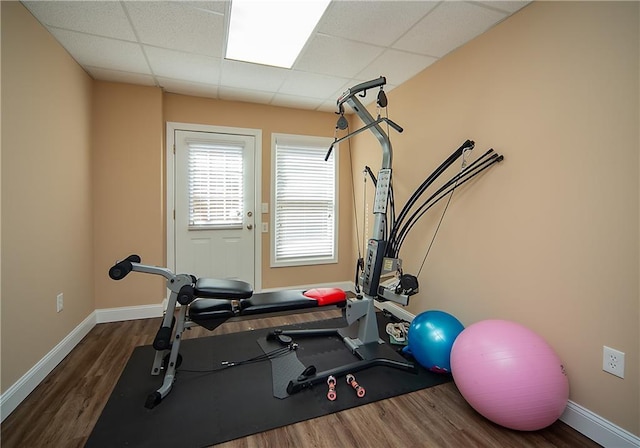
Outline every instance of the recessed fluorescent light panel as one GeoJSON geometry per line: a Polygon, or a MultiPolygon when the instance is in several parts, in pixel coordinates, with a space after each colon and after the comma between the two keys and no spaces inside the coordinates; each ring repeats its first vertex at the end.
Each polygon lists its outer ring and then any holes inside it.
{"type": "Polygon", "coordinates": [[[264,0],[231,0],[231,14],[226,54],[226,58],[243,61],[286,68],[291,68],[300,52],[319,21],[331,0],[284,0],[280,1],[264,0]]]}

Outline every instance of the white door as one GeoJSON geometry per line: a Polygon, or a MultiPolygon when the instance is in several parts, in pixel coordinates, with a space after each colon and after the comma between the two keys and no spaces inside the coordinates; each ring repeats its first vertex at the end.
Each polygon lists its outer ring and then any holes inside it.
{"type": "Polygon", "coordinates": [[[192,274],[201,277],[244,280],[254,285],[254,266],[255,198],[254,177],[255,136],[205,132],[175,130],[175,272],[192,274]]]}

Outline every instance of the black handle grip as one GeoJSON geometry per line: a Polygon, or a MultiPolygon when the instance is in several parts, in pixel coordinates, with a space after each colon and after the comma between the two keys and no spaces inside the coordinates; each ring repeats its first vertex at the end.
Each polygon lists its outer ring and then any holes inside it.
{"type": "Polygon", "coordinates": [[[120,280],[127,276],[133,269],[132,263],[140,263],[141,259],[139,256],[134,254],[121,261],[117,263],[109,269],[109,277],[114,280],[120,280]]]}
{"type": "Polygon", "coordinates": [[[335,143],[336,142],[332,143],[328,150],[328,151],[325,156],[324,161],[327,162],[332,152],[335,143]]]}
{"type": "Polygon", "coordinates": [[[386,122],[394,129],[399,133],[401,133],[403,132],[403,128],[391,120],[389,119],[385,119],[386,122]]]}

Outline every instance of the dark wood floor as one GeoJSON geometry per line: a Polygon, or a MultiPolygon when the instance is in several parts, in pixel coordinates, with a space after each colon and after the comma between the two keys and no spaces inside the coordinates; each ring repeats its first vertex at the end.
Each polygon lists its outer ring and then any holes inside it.
{"type": "MultiPolygon", "coordinates": [[[[227,448],[254,447],[493,447],[596,447],[600,446],[559,421],[548,428],[535,432],[519,432],[502,428],[481,417],[465,402],[453,383],[443,385],[370,404],[228,442],[217,446],[227,448]]],[[[151,344],[161,319],[147,319],[97,325],[63,361],[2,424],[0,430],[2,448],[25,447],[83,447],[134,347],[151,344]]],[[[186,332],[185,338],[207,336],[330,318],[340,316],[339,311],[333,310],[225,323],[212,333],[198,327],[186,332]]]]}

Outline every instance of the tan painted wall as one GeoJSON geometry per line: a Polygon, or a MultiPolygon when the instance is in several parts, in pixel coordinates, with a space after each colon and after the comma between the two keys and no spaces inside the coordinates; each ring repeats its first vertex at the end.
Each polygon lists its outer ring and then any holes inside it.
{"type": "MultiPolygon", "coordinates": [[[[97,309],[127,306],[159,304],[165,294],[164,281],[157,277],[136,275],[122,282],[114,282],[108,278],[107,271],[114,261],[132,253],[138,253],[146,264],[165,265],[166,259],[164,168],[165,164],[164,139],[167,121],[262,129],[262,202],[270,202],[271,134],[275,132],[327,136],[332,136],[335,123],[335,114],[299,110],[162,93],[160,89],[96,81],[94,89],[93,123],[94,131],[95,296],[97,309]]],[[[269,268],[269,234],[262,234],[262,288],[270,288],[351,280],[355,257],[350,250],[340,250],[339,263],[312,267],[269,268]]],[[[339,241],[341,247],[348,247],[352,237],[352,201],[348,152],[340,151],[340,181],[341,186],[339,241]]],[[[262,220],[267,220],[270,215],[262,215],[262,220]]]]}
{"type": "MultiPolygon", "coordinates": [[[[165,122],[181,122],[262,129],[262,202],[270,203],[271,179],[271,133],[283,133],[333,137],[336,120],[336,115],[332,113],[307,111],[278,107],[236,102],[229,102],[171,94],[166,94],[164,104],[165,122]]],[[[290,286],[347,281],[353,279],[355,263],[355,255],[349,250],[353,229],[353,203],[351,186],[349,153],[346,149],[339,151],[340,184],[339,213],[339,262],[335,264],[320,265],[316,266],[270,268],[269,233],[262,234],[262,285],[263,289],[290,286]]],[[[271,215],[264,214],[261,219],[266,222],[271,215]]]]}
{"type": "MultiPolygon", "coordinates": [[[[420,278],[420,293],[413,298],[408,309],[415,313],[438,308],[452,313],[467,325],[486,318],[501,318],[519,321],[543,335],[565,361],[570,381],[572,400],[635,434],[640,434],[639,237],[639,4],[635,2],[546,2],[532,4],[388,94],[392,119],[405,128],[403,135],[394,134],[394,181],[397,203],[402,205],[417,185],[468,137],[476,141],[475,157],[491,146],[505,155],[505,161],[476,181],[456,192],[420,278]],[[625,380],[602,372],[602,345],[612,346],[626,353],[625,380]]],[[[417,273],[443,208],[435,208],[415,227],[401,254],[407,272],[417,273]]],[[[358,172],[365,163],[378,167],[379,160],[368,155],[374,139],[367,135],[356,141],[354,168],[358,172]]]]}
{"type": "Polygon", "coordinates": [[[2,279],[2,353],[1,388],[3,392],[27,371],[86,318],[94,310],[92,269],[93,263],[91,197],[91,79],[69,56],[19,2],[1,2],[2,64],[2,279]],[[56,295],[64,293],[64,310],[56,314],[56,295]]]}
{"type": "Polygon", "coordinates": [[[94,82],[94,106],[92,111],[93,135],[93,184],[94,190],[93,203],[95,242],[95,289],[96,309],[155,304],[159,304],[166,295],[164,280],[158,276],[132,275],[124,281],[115,282],[108,277],[108,270],[116,261],[134,253],[140,255],[144,263],[154,265],[164,265],[165,258],[164,213],[164,155],[162,111],[162,92],[159,88],[138,86],[116,83],[94,82]]]}
{"type": "MultiPolygon", "coordinates": [[[[396,200],[400,205],[417,184],[465,138],[474,138],[480,150],[492,146],[506,155],[506,161],[469,187],[456,192],[433,250],[421,275],[421,293],[412,300],[409,310],[445,309],[467,324],[490,316],[517,320],[539,332],[555,347],[567,366],[571,384],[571,399],[636,434],[640,434],[639,388],[639,172],[638,3],[593,3],[535,3],[389,94],[392,118],[407,129],[403,135],[394,135],[396,200]],[[620,380],[601,371],[601,350],[604,343],[627,353],[626,379],[620,380]]],[[[123,253],[139,252],[152,263],[164,264],[163,155],[164,120],[263,128],[263,151],[269,151],[271,131],[331,135],[336,117],[331,115],[162,94],[156,89],[92,82],[18,2],[1,2],[2,38],[2,234],[1,291],[3,392],[96,308],[157,303],[164,293],[162,284],[148,285],[132,278],[124,289],[106,278],[106,268],[123,253]],[[65,311],[55,314],[55,294],[65,293],[65,311]],[[37,211],[23,207],[27,201],[40,204],[37,211]]],[[[415,229],[402,254],[407,272],[417,270],[441,212],[439,208],[415,229]]],[[[263,288],[321,281],[303,269],[268,269],[268,239],[263,239],[263,288]]],[[[359,180],[364,163],[379,167],[377,143],[367,135],[355,141],[354,173],[359,180]]],[[[324,282],[352,279],[353,255],[344,267],[319,273],[324,282]]],[[[341,201],[341,248],[350,245],[351,231],[342,227],[351,213],[351,196],[341,201]]],[[[263,201],[269,201],[269,153],[263,154],[263,201]]],[[[342,170],[341,186],[349,183],[342,170]]],[[[341,168],[348,166],[341,151],[341,168]]]]}

